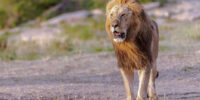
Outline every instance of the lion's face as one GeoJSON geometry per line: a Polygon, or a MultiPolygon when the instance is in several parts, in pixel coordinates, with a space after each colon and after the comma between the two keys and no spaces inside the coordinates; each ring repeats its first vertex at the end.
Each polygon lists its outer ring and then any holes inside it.
{"type": "Polygon", "coordinates": [[[113,37],[113,41],[116,42],[124,42],[126,39],[128,33],[127,33],[129,28],[131,24],[132,23],[130,19],[132,18],[132,12],[128,7],[127,5],[117,5],[113,7],[110,11],[108,16],[110,20],[110,30],[112,33],[113,37]]]}

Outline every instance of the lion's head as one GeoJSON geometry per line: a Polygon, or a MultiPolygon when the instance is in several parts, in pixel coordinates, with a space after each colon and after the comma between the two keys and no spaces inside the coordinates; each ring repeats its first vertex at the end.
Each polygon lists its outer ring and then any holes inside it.
{"type": "Polygon", "coordinates": [[[137,0],[112,0],[108,3],[107,8],[107,13],[106,11],[107,17],[106,26],[107,32],[108,32],[110,36],[113,41],[119,43],[117,42],[122,42],[131,40],[135,39],[132,37],[136,37],[137,34],[139,30],[140,26],[141,28],[142,19],[143,21],[142,17],[145,17],[144,12],[141,5],[137,0]]]}
{"type": "Polygon", "coordinates": [[[127,5],[115,5],[111,10],[108,16],[109,16],[110,20],[110,29],[113,34],[113,38],[115,42],[123,42],[126,38],[128,29],[130,26],[132,22],[128,20],[132,18],[132,12],[130,9],[129,10],[127,5]]]}

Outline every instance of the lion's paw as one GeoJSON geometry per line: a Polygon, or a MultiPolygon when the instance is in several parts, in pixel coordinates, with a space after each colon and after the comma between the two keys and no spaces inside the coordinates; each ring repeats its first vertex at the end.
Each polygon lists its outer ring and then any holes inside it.
{"type": "Polygon", "coordinates": [[[149,100],[158,100],[158,97],[156,96],[152,96],[154,97],[150,97],[149,100]]]}
{"type": "Polygon", "coordinates": [[[135,100],[147,100],[147,98],[136,97],[138,98],[135,100]]]}
{"type": "Polygon", "coordinates": [[[130,96],[129,97],[128,96],[126,100],[135,100],[134,97],[130,96]]]}

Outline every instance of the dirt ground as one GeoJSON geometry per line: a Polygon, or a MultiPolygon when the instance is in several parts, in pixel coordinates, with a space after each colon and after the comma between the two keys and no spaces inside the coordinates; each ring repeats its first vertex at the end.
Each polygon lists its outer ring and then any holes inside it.
{"type": "MultiPolygon", "coordinates": [[[[78,54],[70,56],[64,56],[56,58],[46,58],[41,60],[29,61],[12,61],[10,62],[0,61],[0,100],[125,100],[125,90],[120,72],[117,66],[115,57],[113,52],[102,52],[100,53],[78,54]]],[[[190,33],[195,36],[199,34],[200,26],[200,20],[193,22],[173,23],[173,21],[170,21],[161,26],[160,27],[160,50],[157,64],[160,75],[156,81],[156,86],[158,95],[160,100],[200,100],[200,34],[199,39],[195,39],[191,38],[190,33]]],[[[137,74],[135,71],[135,94],[137,93],[138,81],[137,74]]]]}
{"type": "MultiPolygon", "coordinates": [[[[35,61],[24,61],[4,62],[0,62],[1,67],[0,74],[0,99],[3,100],[125,100],[125,90],[123,85],[123,81],[121,76],[119,70],[116,65],[116,61],[113,53],[100,53],[98,54],[87,54],[77,55],[69,57],[63,57],[52,59],[46,59],[35,61]]],[[[160,100],[200,100],[200,69],[199,65],[200,57],[198,54],[184,54],[180,55],[172,53],[160,53],[158,60],[158,69],[160,73],[159,77],[156,81],[157,86],[157,90],[160,100]]],[[[137,74],[135,74],[135,92],[136,94],[138,82],[137,74]]]]}

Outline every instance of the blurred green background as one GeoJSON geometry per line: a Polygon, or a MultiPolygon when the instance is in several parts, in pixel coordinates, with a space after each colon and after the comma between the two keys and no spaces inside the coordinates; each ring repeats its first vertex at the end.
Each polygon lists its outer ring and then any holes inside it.
{"type": "MultiPolygon", "coordinates": [[[[59,3],[66,2],[68,3],[65,9],[66,12],[82,9],[90,10],[96,8],[106,9],[105,8],[105,6],[108,1],[109,0],[0,0],[0,29],[5,28],[9,28],[14,27],[20,24],[29,20],[37,18],[41,15],[47,10],[59,3]]],[[[141,1],[143,3],[151,2],[156,0],[138,0],[141,1]]],[[[60,13],[57,13],[46,17],[44,18],[47,19],[55,16],[59,14],[60,13]]],[[[61,13],[63,12],[59,12],[61,13]]]]}
{"type": "MultiPolygon", "coordinates": [[[[10,61],[15,60],[35,60],[43,58],[47,58],[56,57],[67,55],[71,55],[83,53],[113,52],[114,50],[110,41],[106,33],[105,26],[105,11],[106,5],[109,0],[0,0],[0,60],[10,61]],[[62,21],[59,21],[51,25],[52,20],[60,20],[61,17],[62,21]],[[97,10],[97,14],[92,13],[97,10]],[[74,20],[74,17],[78,17],[76,16],[80,17],[74,20]],[[67,17],[71,16],[71,18],[67,17]]],[[[142,4],[153,2],[159,0],[139,0],[142,4]]],[[[168,0],[160,0],[155,4],[161,5],[168,0]]],[[[164,51],[170,47],[163,46],[160,50],[164,51]]],[[[162,38],[164,41],[164,36],[162,38]]]]}

